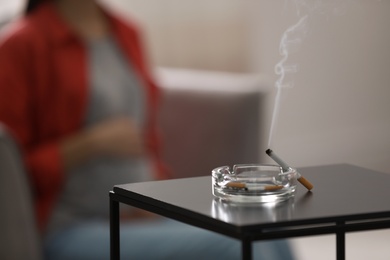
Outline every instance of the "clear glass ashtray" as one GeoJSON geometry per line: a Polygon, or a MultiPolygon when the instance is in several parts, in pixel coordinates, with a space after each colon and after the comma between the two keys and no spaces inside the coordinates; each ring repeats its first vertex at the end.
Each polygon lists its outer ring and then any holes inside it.
{"type": "Polygon", "coordinates": [[[282,167],[275,165],[242,164],[240,165],[234,165],[231,171],[229,166],[218,167],[212,170],[212,177],[213,195],[223,200],[244,203],[271,202],[276,202],[286,200],[294,195],[297,183],[297,171],[290,167],[288,171],[283,171],[282,167]]]}

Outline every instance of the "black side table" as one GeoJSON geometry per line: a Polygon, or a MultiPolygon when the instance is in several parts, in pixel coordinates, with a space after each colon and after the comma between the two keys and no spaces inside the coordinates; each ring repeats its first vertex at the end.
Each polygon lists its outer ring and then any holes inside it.
{"type": "Polygon", "coordinates": [[[307,192],[303,186],[298,187],[295,197],[270,207],[263,205],[237,207],[213,197],[212,192],[211,176],[178,179],[119,185],[115,186],[110,193],[110,211],[111,259],[119,259],[119,239],[120,235],[119,224],[119,203],[123,203],[192,225],[213,231],[238,239],[242,242],[242,259],[252,259],[252,242],[258,240],[285,238],[336,233],[337,260],[345,259],[345,232],[390,228],[390,222],[390,190],[388,186],[390,182],[390,174],[385,174],[346,164],[333,165],[303,168],[298,170],[315,185],[312,192],[307,192]]]}

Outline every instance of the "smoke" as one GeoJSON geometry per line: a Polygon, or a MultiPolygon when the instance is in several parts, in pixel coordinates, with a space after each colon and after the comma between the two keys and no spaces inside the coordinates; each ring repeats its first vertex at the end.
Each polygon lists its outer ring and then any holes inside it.
{"type": "Polygon", "coordinates": [[[275,84],[277,91],[275,99],[270,131],[269,138],[268,147],[271,147],[271,143],[276,126],[276,122],[279,114],[280,102],[281,102],[282,90],[285,88],[292,88],[294,85],[293,81],[286,81],[286,74],[293,74],[298,72],[298,64],[289,63],[289,55],[295,52],[297,52],[308,32],[308,14],[299,19],[297,23],[288,28],[283,34],[281,39],[279,48],[280,54],[282,58],[275,66],[275,72],[279,77],[275,84]]]}
{"type": "Polygon", "coordinates": [[[299,68],[298,64],[290,59],[291,54],[297,52],[300,48],[304,40],[307,36],[309,32],[309,25],[313,17],[320,17],[322,16],[328,19],[332,16],[344,15],[347,5],[353,0],[286,0],[285,5],[286,9],[289,7],[288,4],[292,4],[296,11],[298,21],[287,29],[283,34],[280,41],[279,51],[282,58],[275,66],[275,73],[279,76],[275,84],[277,90],[275,98],[273,113],[269,135],[268,148],[270,148],[272,143],[280,108],[280,104],[284,90],[293,88],[294,84],[292,79],[294,74],[298,72],[299,68]]]}

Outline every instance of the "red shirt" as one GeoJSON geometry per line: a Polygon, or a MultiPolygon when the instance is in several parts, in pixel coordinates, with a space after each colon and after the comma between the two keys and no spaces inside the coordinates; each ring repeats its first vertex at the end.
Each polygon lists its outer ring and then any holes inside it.
{"type": "MultiPolygon", "coordinates": [[[[46,3],[14,25],[2,37],[0,44],[0,121],[7,125],[19,143],[23,153],[33,192],[37,215],[40,228],[44,228],[64,181],[64,169],[59,149],[59,145],[62,140],[70,135],[79,131],[86,114],[86,100],[88,96],[89,84],[87,76],[86,51],[81,40],[61,19],[51,3],[46,3]]],[[[148,69],[143,53],[139,35],[135,25],[126,21],[126,23],[110,14],[106,14],[112,30],[112,34],[122,49],[127,59],[131,61],[137,72],[141,76],[148,95],[148,123],[145,131],[149,150],[154,159],[157,169],[157,178],[167,178],[158,154],[159,148],[155,124],[158,96],[158,89],[154,83],[148,69]]]]}

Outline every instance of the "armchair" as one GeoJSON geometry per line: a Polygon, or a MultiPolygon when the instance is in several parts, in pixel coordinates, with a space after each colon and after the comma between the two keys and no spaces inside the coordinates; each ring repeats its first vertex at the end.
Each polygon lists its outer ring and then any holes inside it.
{"type": "Polygon", "coordinates": [[[42,255],[40,243],[40,237],[35,222],[31,192],[26,174],[17,144],[4,125],[0,124],[0,203],[1,207],[0,220],[0,259],[26,259],[37,260],[42,259],[42,255]]]}
{"type": "Polygon", "coordinates": [[[163,156],[171,171],[174,178],[190,177],[211,174],[212,169],[219,166],[243,163],[258,163],[262,159],[259,150],[264,132],[266,88],[266,82],[258,75],[248,74],[165,68],[157,70],[156,76],[163,89],[162,107],[160,113],[160,121],[163,144],[163,156]]]}

